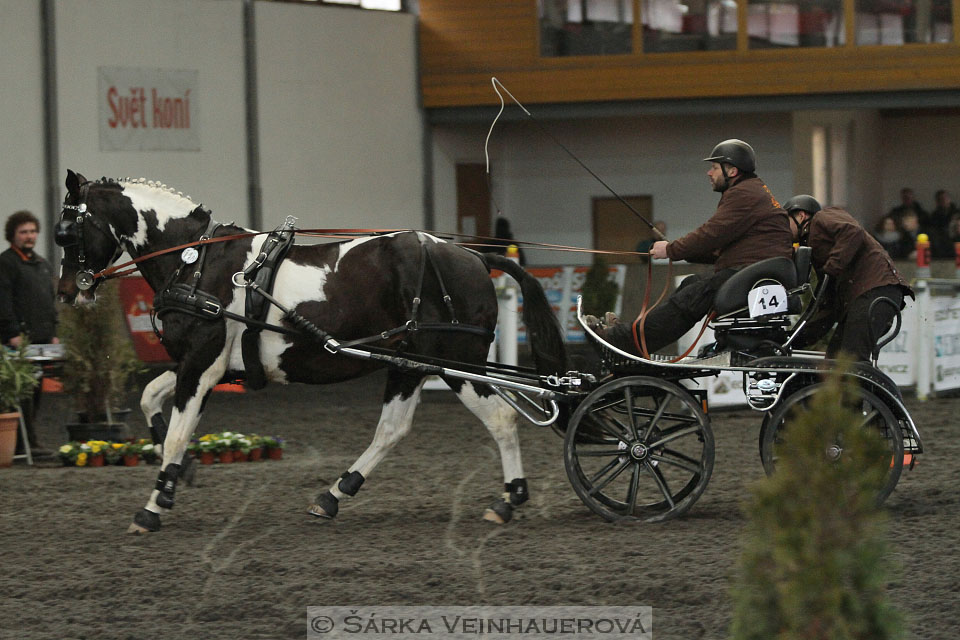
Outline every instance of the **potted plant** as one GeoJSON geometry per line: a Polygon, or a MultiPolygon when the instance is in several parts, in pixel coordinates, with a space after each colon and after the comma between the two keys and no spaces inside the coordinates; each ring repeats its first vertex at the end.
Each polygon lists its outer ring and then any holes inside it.
{"type": "Polygon", "coordinates": [[[66,425],[70,439],[81,441],[96,439],[112,441],[124,441],[130,438],[130,430],[123,420],[130,410],[119,408],[123,406],[131,374],[140,369],[140,363],[135,354],[126,326],[116,287],[109,282],[99,287],[96,304],[65,308],[60,317],[59,334],[65,346],[63,381],[65,391],[74,397],[79,422],[66,425]]]}
{"type": "Polygon", "coordinates": [[[257,461],[261,460],[263,450],[262,437],[256,434],[252,434],[246,437],[250,442],[250,450],[248,456],[248,461],[257,461]]]}
{"type": "Polygon", "coordinates": [[[27,345],[24,340],[18,350],[12,352],[0,347],[0,467],[10,466],[13,460],[20,418],[19,408],[22,401],[31,396],[34,388],[38,384],[36,364],[26,359],[24,354],[27,345]]]}
{"type": "Polygon", "coordinates": [[[142,451],[142,445],[139,440],[127,443],[123,443],[122,447],[120,464],[127,466],[137,466],[140,460],[142,451]]]}
{"type": "Polygon", "coordinates": [[[269,459],[278,460],[282,459],[283,453],[284,442],[281,438],[273,436],[264,436],[262,439],[262,444],[266,454],[269,459]]]}

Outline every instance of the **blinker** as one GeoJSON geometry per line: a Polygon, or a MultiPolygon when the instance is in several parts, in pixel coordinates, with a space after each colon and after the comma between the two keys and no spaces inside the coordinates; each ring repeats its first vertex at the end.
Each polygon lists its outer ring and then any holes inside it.
{"type": "Polygon", "coordinates": [[[76,245],[78,241],[75,221],[63,219],[58,222],[55,231],[55,243],[59,246],[64,247],[76,245]]]}

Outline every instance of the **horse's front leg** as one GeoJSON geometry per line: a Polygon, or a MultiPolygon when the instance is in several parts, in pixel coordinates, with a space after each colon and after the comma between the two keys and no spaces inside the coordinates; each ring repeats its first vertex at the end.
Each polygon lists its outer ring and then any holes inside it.
{"type": "Polygon", "coordinates": [[[168,428],[162,413],[163,405],[166,400],[172,396],[175,391],[177,377],[174,371],[168,370],[153,379],[144,389],[141,396],[140,406],[146,420],[154,444],[162,447],[168,428]]]}
{"type": "MultiPolygon", "coordinates": [[[[181,464],[191,436],[197,425],[207,398],[226,370],[228,352],[224,351],[212,365],[201,371],[185,366],[178,375],[174,375],[175,385],[175,399],[169,427],[164,438],[162,447],[163,459],[155,487],[146,506],[135,515],[133,522],[128,529],[128,533],[144,533],[158,531],[160,527],[160,514],[173,508],[176,485],[181,469],[181,464]]],[[[165,378],[155,389],[162,389],[162,384],[169,384],[170,378],[164,374],[158,378],[165,378]]]]}
{"type": "MultiPolygon", "coordinates": [[[[163,405],[175,393],[177,377],[175,371],[169,370],[154,378],[144,389],[141,396],[140,407],[146,419],[153,443],[158,454],[162,455],[163,444],[168,430],[168,426],[163,416],[163,405]]],[[[180,478],[184,479],[188,486],[192,486],[196,471],[196,465],[191,457],[185,457],[180,469],[180,478]]]]}

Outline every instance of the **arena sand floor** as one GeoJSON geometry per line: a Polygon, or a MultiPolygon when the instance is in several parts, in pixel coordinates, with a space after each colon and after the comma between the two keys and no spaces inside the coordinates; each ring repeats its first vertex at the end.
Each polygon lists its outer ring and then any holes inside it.
{"type": "MultiPolygon", "coordinates": [[[[349,466],[369,443],[378,415],[382,375],[328,387],[274,385],[253,394],[213,394],[197,433],[230,430],[280,435],[288,440],[284,461],[201,466],[195,486],[178,488],[176,507],[157,534],[132,536],[125,533],[133,515],[148,499],[159,467],[65,468],[54,462],[0,469],[0,537],[4,550],[0,594],[0,637],[22,640],[46,638],[306,638],[306,607],[336,605],[645,605],[653,607],[654,639],[726,638],[731,615],[729,587],[741,549],[745,520],[740,509],[752,483],[764,477],[756,450],[760,415],[747,410],[716,412],[712,419],[717,443],[715,472],[704,494],[684,518],[657,525],[610,524],[593,515],[576,497],[564,473],[561,440],[552,431],[525,424],[520,433],[532,498],[506,527],[482,521],[483,510],[501,491],[501,473],[494,443],[480,424],[447,392],[425,392],[412,432],[376,470],[356,498],[342,504],[336,521],[322,521],[305,514],[310,500],[349,466]]],[[[891,599],[908,617],[909,637],[925,640],[956,638],[960,603],[960,514],[956,480],[960,475],[959,398],[909,403],[928,449],[889,499],[889,542],[899,568],[890,585],[891,599]]],[[[71,410],[67,397],[47,395],[39,420],[43,443],[62,444],[71,410]]],[[[137,436],[147,436],[139,417],[131,423],[137,436]]]]}

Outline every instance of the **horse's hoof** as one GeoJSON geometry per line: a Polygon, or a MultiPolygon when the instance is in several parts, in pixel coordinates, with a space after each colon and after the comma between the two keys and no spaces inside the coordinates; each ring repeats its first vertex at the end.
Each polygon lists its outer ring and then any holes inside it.
{"type": "Polygon", "coordinates": [[[135,514],[133,522],[128,528],[127,533],[132,534],[141,534],[159,531],[161,526],[159,515],[146,509],[142,509],[135,514]]]}
{"type": "Polygon", "coordinates": [[[484,511],[483,519],[486,521],[492,522],[496,524],[505,524],[506,522],[503,518],[496,513],[493,509],[489,508],[484,511]]]}
{"type": "Polygon", "coordinates": [[[498,524],[505,524],[512,519],[513,511],[513,506],[507,501],[501,499],[492,504],[484,513],[483,519],[498,524]]]}
{"type": "Polygon", "coordinates": [[[315,516],[327,519],[332,519],[337,515],[339,507],[338,500],[329,490],[318,495],[315,503],[310,506],[308,513],[315,516]]]}
{"type": "Polygon", "coordinates": [[[312,504],[308,510],[309,514],[323,519],[332,520],[334,516],[326,512],[321,506],[317,504],[312,504]]]}

